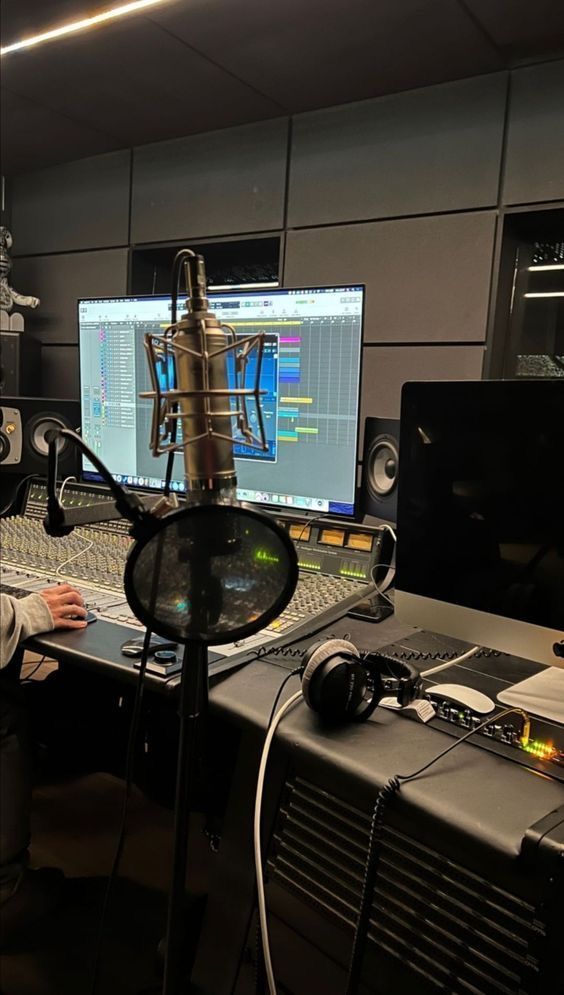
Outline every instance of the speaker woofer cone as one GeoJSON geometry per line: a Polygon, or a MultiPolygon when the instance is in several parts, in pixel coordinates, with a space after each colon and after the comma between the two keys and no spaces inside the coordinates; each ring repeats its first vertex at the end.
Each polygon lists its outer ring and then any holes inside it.
{"type": "MultiPolygon", "coordinates": [[[[65,429],[67,426],[65,422],[55,416],[47,414],[42,414],[30,421],[28,429],[30,446],[35,453],[42,457],[48,457],[50,433],[56,430],[65,429]]],[[[57,451],[60,456],[67,447],[68,443],[66,439],[59,438],[57,442],[57,451]]]]}
{"type": "Polygon", "coordinates": [[[370,494],[373,498],[387,497],[396,488],[399,456],[397,445],[393,439],[380,437],[369,452],[368,461],[367,481],[370,494]]]}

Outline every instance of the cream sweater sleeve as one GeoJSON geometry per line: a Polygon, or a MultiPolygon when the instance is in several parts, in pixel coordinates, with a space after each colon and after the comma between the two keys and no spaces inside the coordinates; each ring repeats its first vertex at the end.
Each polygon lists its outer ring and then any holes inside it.
{"type": "Polygon", "coordinates": [[[33,594],[20,600],[5,594],[0,594],[0,668],[7,665],[21,641],[38,633],[53,630],[54,626],[52,616],[46,603],[39,594],[33,594]]]}

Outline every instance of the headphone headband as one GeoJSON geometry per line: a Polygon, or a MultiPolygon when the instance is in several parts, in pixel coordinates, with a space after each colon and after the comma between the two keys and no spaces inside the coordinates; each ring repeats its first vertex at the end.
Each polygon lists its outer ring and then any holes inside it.
{"type": "Polygon", "coordinates": [[[419,671],[409,662],[400,660],[394,661],[370,653],[362,656],[354,644],[342,639],[330,639],[316,642],[309,647],[303,658],[302,690],[306,703],[328,721],[335,722],[347,720],[362,721],[370,716],[386,692],[383,681],[383,677],[394,678],[397,686],[392,689],[400,705],[404,706],[418,696],[421,680],[419,671]]]}
{"type": "Polygon", "coordinates": [[[421,678],[420,671],[410,662],[398,659],[394,660],[382,657],[377,654],[367,653],[362,659],[367,668],[375,667],[382,676],[395,679],[397,686],[389,690],[397,694],[398,702],[402,707],[416,698],[421,691],[421,678]]]}

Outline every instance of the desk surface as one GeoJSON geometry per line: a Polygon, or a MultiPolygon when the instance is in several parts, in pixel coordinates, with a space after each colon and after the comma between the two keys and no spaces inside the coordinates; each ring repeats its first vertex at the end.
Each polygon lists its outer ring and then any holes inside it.
{"type": "MultiPolygon", "coordinates": [[[[124,681],[136,682],[139,671],[133,659],[122,655],[120,648],[123,642],[132,637],[132,630],[127,627],[99,620],[82,630],[66,631],[60,630],[39,634],[26,641],[26,648],[62,661],[84,667],[124,681]]],[[[400,623],[392,616],[377,624],[363,622],[345,617],[329,627],[326,634],[350,634],[351,640],[363,648],[376,648],[394,641],[415,630],[411,627],[400,623]]],[[[258,696],[256,702],[240,702],[242,717],[247,718],[247,704],[251,707],[254,721],[259,725],[265,725],[276,689],[286,672],[278,667],[269,665],[267,669],[271,676],[263,687],[265,694],[258,696]]],[[[150,689],[173,694],[178,688],[181,679],[178,674],[167,679],[147,673],[145,682],[150,689]]],[[[212,684],[217,684],[221,674],[221,664],[228,666],[231,662],[227,659],[210,665],[210,677],[212,684]]],[[[306,645],[320,636],[311,636],[304,640],[306,645]]],[[[221,683],[232,678],[232,674],[222,679],[221,683]]],[[[142,632],[135,632],[138,638],[142,632]]]]}
{"type": "MultiPolygon", "coordinates": [[[[451,743],[443,732],[379,709],[366,724],[348,726],[338,732],[323,730],[315,715],[303,706],[285,719],[280,733],[296,748],[320,749],[341,766],[350,764],[361,780],[373,781],[375,774],[384,781],[393,774],[408,773],[451,743]]],[[[266,726],[275,696],[289,671],[283,667],[258,659],[244,664],[221,679],[215,678],[211,666],[210,704],[216,715],[249,730],[262,731],[266,726]]],[[[85,630],[51,632],[35,637],[26,644],[31,648],[65,662],[84,667],[110,677],[135,683],[139,672],[131,660],[120,653],[120,645],[130,634],[130,629],[98,620],[85,630]]],[[[528,806],[538,794],[540,810],[546,811],[547,797],[559,805],[564,802],[564,786],[521,766],[468,744],[462,744],[449,758],[420,781],[425,787],[410,786],[406,791],[427,791],[430,784],[441,784],[444,774],[456,767],[470,774],[463,794],[469,797],[475,792],[472,785],[485,783],[496,768],[493,781],[498,783],[502,773],[519,809],[521,792],[527,791],[528,806]]],[[[401,639],[415,630],[391,617],[380,623],[373,624],[345,617],[331,625],[323,635],[347,637],[361,649],[374,649],[401,639]]],[[[169,680],[146,674],[146,687],[173,696],[179,686],[178,674],[169,680]]],[[[510,681],[521,679],[524,675],[514,668],[521,662],[509,657],[500,667],[510,668],[503,676],[510,681]]],[[[292,677],[280,697],[282,702],[299,687],[299,677],[292,677]]],[[[495,803],[495,798],[480,789],[485,818],[489,806],[495,803]]],[[[303,640],[306,647],[317,636],[303,640]]],[[[476,661],[476,670],[480,672],[481,661],[476,661]]],[[[530,811],[524,818],[530,824],[530,811]]]]}
{"type": "MultiPolygon", "coordinates": [[[[480,836],[480,826],[489,828],[489,845],[507,854],[508,843],[512,852],[528,826],[564,802],[564,785],[469,744],[464,744],[420,778],[402,788],[402,795],[421,809],[430,810],[456,821],[469,838],[480,836]]],[[[280,740],[291,753],[315,755],[350,783],[383,784],[393,774],[413,772],[453,742],[444,733],[379,708],[367,723],[348,725],[338,730],[327,730],[304,704],[298,704],[287,717],[279,730],[280,740]]],[[[210,705],[216,715],[262,736],[276,693],[289,671],[260,659],[248,663],[210,687],[210,705]]],[[[29,648],[122,680],[136,681],[138,672],[131,661],[120,654],[120,646],[131,630],[99,621],[79,632],[50,632],[28,641],[29,648]]],[[[361,648],[375,648],[402,638],[413,630],[391,617],[376,625],[345,617],[332,625],[326,635],[347,636],[361,648]]],[[[178,679],[170,683],[148,674],[148,686],[170,692],[178,686],[178,679]]],[[[290,678],[280,701],[299,688],[299,677],[290,678]]]]}

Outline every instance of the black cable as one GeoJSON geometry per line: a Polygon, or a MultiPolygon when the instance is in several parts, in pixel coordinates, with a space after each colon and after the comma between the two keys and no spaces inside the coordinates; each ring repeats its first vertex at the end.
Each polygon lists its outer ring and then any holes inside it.
{"type": "MultiPolygon", "coordinates": [[[[144,684],[149,653],[150,642],[153,632],[146,628],[128,739],[125,769],[125,781],[121,821],[113,862],[105,893],[99,927],[98,937],[91,982],[91,995],[95,995],[97,987],[104,929],[112,891],[117,877],[125,842],[129,801],[132,787],[137,743],[144,690],[144,684]]],[[[173,265],[173,288],[172,295],[171,324],[175,324],[177,319],[177,302],[181,265],[185,258],[195,255],[192,251],[184,249],[177,252],[173,265]]],[[[160,572],[162,549],[162,544],[158,553],[151,596],[151,613],[154,614],[154,606],[158,592],[158,579],[160,572]]],[[[169,496],[173,469],[174,451],[168,453],[164,490],[164,495],[169,496]]],[[[177,420],[175,418],[171,432],[172,442],[176,440],[177,420]]]]}
{"type": "MultiPolygon", "coordinates": [[[[266,989],[266,975],[264,961],[264,956],[261,935],[260,921],[257,916],[254,939],[255,945],[254,985],[254,995],[265,995],[266,989]]],[[[255,905],[258,903],[255,895],[255,905]]]]}
{"type": "MultiPolygon", "coordinates": [[[[125,767],[125,781],[121,821],[113,862],[105,893],[101,915],[91,983],[91,995],[95,995],[97,987],[104,929],[111,895],[118,872],[125,842],[129,801],[132,787],[137,743],[144,690],[144,683],[152,631],[146,628],[129,733],[125,767]]],[[[175,325],[177,318],[177,302],[181,263],[186,257],[195,255],[192,251],[183,249],[177,253],[173,265],[173,279],[171,323],[175,325]]],[[[168,454],[165,478],[164,495],[169,496],[172,476],[174,452],[168,454]]],[[[156,567],[152,593],[152,609],[156,600],[158,585],[156,581],[160,572],[161,547],[156,567]]],[[[170,437],[175,441],[177,421],[175,418],[170,437]]]]}
{"type": "MultiPolygon", "coordinates": [[[[177,305],[180,281],[181,265],[185,259],[194,256],[193,250],[183,249],[176,254],[173,264],[172,277],[171,302],[171,327],[177,323],[177,305]]],[[[172,477],[175,452],[173,448],[168,452],[163,495],[168,498],[172,477]]],[[[178,419],[174,418],[170,433],[170,440],[173,446],[176,443],[178,419]]],[[[172,409],[174,414],[178,412],[178,404],[175,402],[172,409]]]]}
{"type": "Polygon", "coordinates": [[[30,673],[21,678],[21,684],[24,684],[32,680],[34,676],[40,668],[44,662],[47,657],[44,655],[30,673]]]}
{"type": "MultiPolygon", "coordinates": [[[[150,644],[153,633],[151,629],[146,627],[129,732],[125,768],[125,781],[122,805],[122,814],[114,858],[107,885],[101,914],[91,984],[90,995],[96,995],[104,929],[112,891],[117,877],[125,842],[129,802],[132,787],[137,743],[143,699],[146,670],[150,649],[150,644]]],[[[162,535],[157,553],[151,592],[150,615],[154,617],[162,560],[162,535]]]]}
{"type": "Polygon", "coordinates": [[[324,513],[317,515],[312,518],[305,521],[302,528],[300,534],[295,541],[298,542],[301,540],[306,529],[311,528],[313,524],[320,522],[327,518],[327,513],[324,513]]]}
{"type": "Polygon", "coordinates": [[[137,741],[144,690],[144,681],[152,632],[147,628],[145,635],[129,732],[125,768],[125,782],[120,827],[113,861],[104,896],[99,925],[98,934],[91,980],[90,993],[95,995],[97,988],[104,932],[111,895],[118,872],[125,841],[129,799],[131,795],[135,762],[137,741]]]}
{"type": "Polygon", "coordinates": [[[407,775],[393,775],[378,793],[372,814],[358,915],[352,945],[347,978],[346,995],[357,995],[370,920],[370,913],[378,869],[381,850],[380,845],[385,812],[390,801],[399,790],[402,782],[410,781],[418,777],[458,746],[490,724],[509,714],[518,713],[528,722],[528,715],[520,708],[510,707],[491,716],[475,728],[471,730],[417,770],[407,775]]]}
{"type": "Polygon", "coordinates": [[[11,508],[17,500],[19,493],[23,485],[29,481],[37,477],[37,474],[27,474],[23,479],[19,481],[11,498],[7,504],[0,510],[0,517],[4,516],[11,508]]]}
{"type": "Polygon", "coordinates": [[[386,806],[400,786],[399,779],[391,778],[378,793],[372,814],[359,909],[352,945],[346,987],[346,995],[353,995],[357,992],[366,944],[370,915],[371,904],[379,863],[381,834],[386,806]]]}
{"type": "Polygon", "coordinates": [[[291,677],[301,674],[304,668],[300,666],[289,672],[281,683],[275,697],[274,702],[269,717],[266,730],[267,734],[270,728],[273,718],[276,713],[277,707],[282,691],[291,677]]]}

